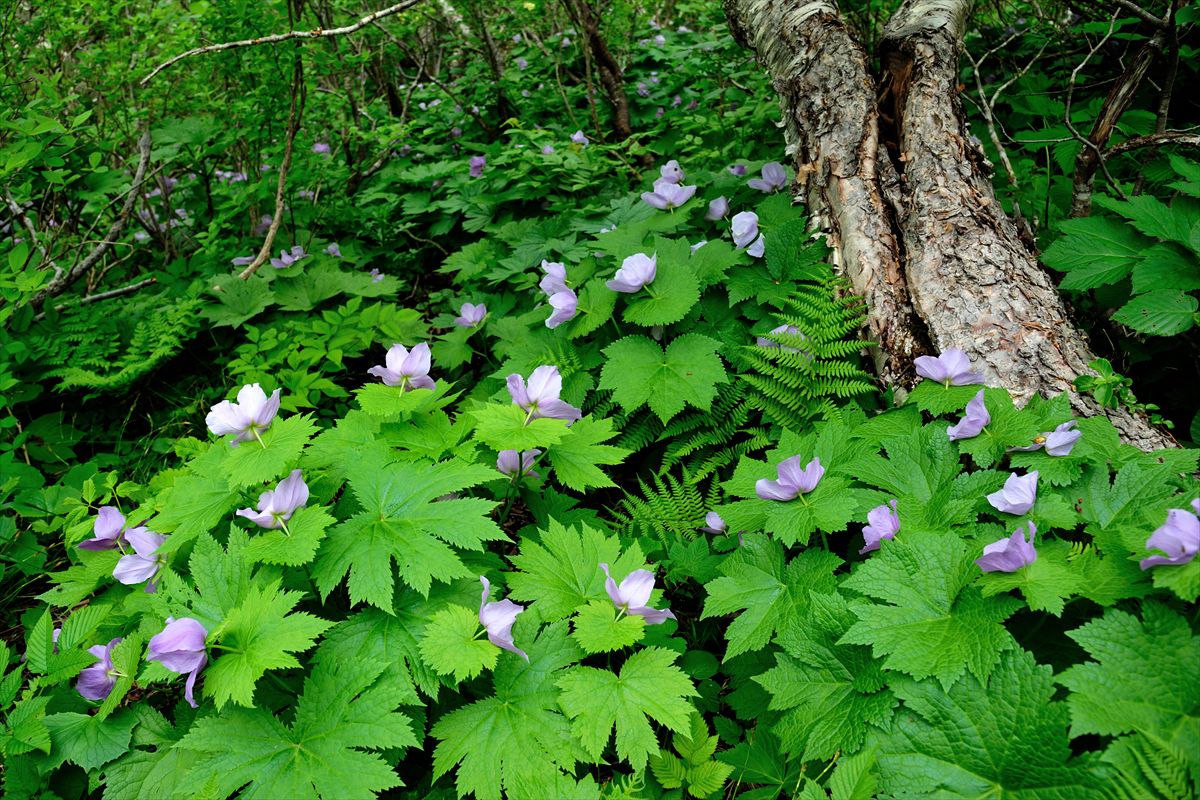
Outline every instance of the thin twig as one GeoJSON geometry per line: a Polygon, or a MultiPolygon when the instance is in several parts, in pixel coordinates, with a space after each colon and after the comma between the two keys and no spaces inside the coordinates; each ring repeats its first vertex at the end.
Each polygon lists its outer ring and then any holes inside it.
{"type": "Polygon", "coordinates": [[[1166,133],[1134,137],[1112,146],[1103,152],[1106,157],[1120,154],[1146,147],[1157,147],[1171,145],[1179,145],[1195,147],[1200,147],[1200,134],[1191,134],[1180,132],[1164,132],[1166,133]]]}
{"type": "MultiPolygon", "coordinates": [[[[75,303],[69,304],[64,303],[55,306],[55,312],[62,311],[69,307],[79,306],[133,293],[145,287],[157,283],[157,278],[150,277],[126,286],[86,296],[75,303]]],[[[45,318],[46,313],[42,312],[35,316],[33,321],[38,322],[45,318]]]]}
{"type": "Polygon", "coordinates": [[[239,275],[240,279],[247,280],[267,261],[284,215],[284,196],[286,185],[286,179],[291,163],[295,138],[300,124],[305,98],[303,83],[303,70],[301,58],[298,53],[295,62],[289,114],[287,137],[282,161],[279,169],[274,213],[262,246],[256,257],[239,275]]]}
{"type": "Polygon", "coordinates": [[[198,47],[173,57],[158,66],[139,82],[143,87],[160,72],[178,62],[189,57],[214,52],[281,42],[298,39],[315,39],[332,37],[354,33],[378,20],[404,11],[418,4],[422,0],[404,0],[398,3],[367,15],[353,24],[339,28],[296,31],[251,39],[228,42],[198,47]]]}
{"type": "Polygon", "coordinates": [[[117,217],[97,246],[92,250],[79,262],[66,270],[61,270],[56,267],[56,274],[49,284],[30,300],[30,306],[38,310],[47,299],[62,293],[81,276],[92,268],[105,254],[121,233],[124,228],[144,182],[151,153],[151,136],[147,130],[139,140],[139,161],[128,193],[117,217]]]}
{"type": "Polygon", "coordinates": [[[63,271],[50,256],[48,250],[38,236],[37,230],[22,208],[13,197],[10,191],[6,187],[5,192],[6,204],[16,220],[20,222],[29,234],[32,244],[42,255],[44,262],[54,269],[54,279],[60,279],[63,271]]]}

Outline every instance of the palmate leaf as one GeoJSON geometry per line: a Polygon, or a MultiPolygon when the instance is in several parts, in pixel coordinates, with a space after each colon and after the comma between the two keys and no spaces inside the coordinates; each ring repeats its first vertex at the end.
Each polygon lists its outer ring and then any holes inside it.
{"type": "Polygon", "coordinates": [[[937,682],[895,677],[891,688],[903,700],[906,713],[897,714],[891,734],[884,739],[879,759],[881,795],[896,796],[1014,800],[1100,800],[1104,795],[1099,777],[1092,769],[1072,758],[1066,735],[1068,712],[1064,703],[1052,702],[1054,683],[1051,667],[1037,665],[1032,655],[1019,649],[1003,654],[988,679],[981,681],[969,673],[944,690],[937,682]]]}
{"type": "Polygon", "coordinates": [[[574,423],[562,440],[550,448],[548,455],[558,481],[569,488],[582,492],[589,488],[615,486],[613,482],[598,466],[619,464],[630,454],[628,450],[603,443],[617,435],[610,419],[595,419],[588,415],[574,423]]]}
{"type": "Polygon", "coordinates": [[[488,514],[495,503],[479,499],[440,499],[451,493],[495,478],[494,468],[461,462],[383,464],[374,457],[366,458],[348,470],[349,485],[363,511],[331,529],[317,556],[312,576],[323,594],[328,595],[347,573],[351,602],[365,601],[391,614],[394,583],[392,561],[402,581],[427,596],[433,580],[446,581],[471,575],[454,548],[482,550],[486,541],[506,538],[488,514]]]}
{"type": "Polygon", "coordinates": [[[586,653],[591,654],[620,650],[636,643],[642,639],[645,629],[645,622],[642,617],[635,615],[623,615],[618,619],[616,609],[610,599],[594,600],[584,606],[572,620],[573,631],[572,636],[586,653]]]}
{"type": "Polygon", "coordinates": [[[560,797],[557,784],[562,772],[570,773],[584,754],[572,738],[570,724],[559,710],[557,682],[564,668],[580,659],[580,652],[568,636],[565,621],[545,627],[531,644],[524,648],[530,657],[528,663],[517,657],[500,659],[494,674],[495,694],[444,715],[432,728],[432,736],[439,740],[434,755],[434,781],[457,766],[456,787],[460,796],[472,794],[479,800],[499,800],[503,796],[560,797]]]}
{"type": "Polygon", "coordinates": [[[1058,676],[1058,682],[1070,689],[1071,735],[1095,734],[1110,736],[1136,731],[1153,734],[1183,749],[1200,762],[1200,713],[1200,686],[1195,677],[1200,658],[1200,638],[1192,633],[1186,619],[1160,603],[1144,602],[1141,619],[1118,609],[1109,609],[1102,617],[1068,633],[1094,659],[1068,668],[1058,676]]]}
{"type": "Polygon", "coordinates": [[[659,742],[646,717],[676,732],[686,731],[694,708],[686,698],[699,696],[686,674],[674,664],[679,654],[662,648],[650,647],[633,654],[623,663],[619,674],[590,667],[574,667],[557,680],[561,690],[560,705],[571,719],[573,732],[593,759],[599,758],[610,738],[610,732],[616,728],[616,753],[636,770],[644,769],[650,755],[659,752],[659,742]]]}
{"type": "Polygon", "coordinates": [[[810,591],[832,593],[837,585],[832,574],[842,560],[828,551],[816,549],[803,551],[785,565],[784,551],[780,543],[762,535],[746,535],[744,544],[718,567],[723,576],[705,585],[707,594],[702,619],[742,611],[726,630],[727,647],[726,660],[744,652],[764,647],[774,633],[808,608],[810,591]]]}
{"type": "Polygon", "coordinates": [[[999,661],[1001,653],[1017,645],[1001,623],[1021,605],[1017,599],[1005,597],[983,598],[979,589],[967,585],[979,574],[962,540],[956,535],[919,532],[890,541],[841,584],[880,602],[854,602],[850,607],[859,620],[839,639],[839,644],[871,645],[876,656],[884,658],[884,667],[907,673],[919,679],[934,676],[948,689],[968,668],[976,677],[985,678],[999,661]]]}
{"type": "Polygon", "coordinates": [[[333,624],[306,613],[292,611],[301,598],[301,593],[281,591],[277,581],[262,587],[250,587],[240,604],[228,613],[221,627],[218,640],[223,652],[205,671],[205,694],[214,698],[219,710],[230,701],[245,706],[252,706],[255,683],[269,670],[300,666],[293,654],[309,649],[317,637],[333,624]]]}
{"type": "Polygon", "coordinates": [[[568,429],[565,420],[544,418],[528,419],[527,412],[514,404],[488,404],[471,412],[476,422],[474,437],[489,447],[498,451],[507,449],[526,450],[534,448],[546,449],[555,444],[567,435],[568,429]]]}
{"type": "Polygon", "coordinates": [[[629,303],[624,312],[625,321],[647,327],[671,324],[683,319],[700,299],[700,284],[689,262],[690,254],[686,240],[668,240],[659,238],[655,240],[657,261],[655,280],[638,292],[629,296],[629,303]]]}
{"type": "Polygon", "coordinates": [[[721,359],[716,353],[721,342],[698,334],[685,334],[672,341],[665,351],[653,340],[639,336],[626,337],[606,347],[604,352],[608,359],[601,371],[600,388],[613,390],[613,397],[626,412],[631,412],[648,403],[651,409],[665,423],[689,405],[707,412],[717,394],[716,386],[728,380],[721,359]]]}
{"type": "Polygon", "coordinates": [[[1151,291],[1133,298],[1114,314],[1113,318],[1140,332],[1158,336],[1173,336],[1187,331],[1196,324],[1197,313],[1200,303],[1195,297],[1178,290],[1163,289],[1151,291]]]}
{"type": "Polygon", "coordinates": [[[626,575],[635,570],[647,568],[640,546],[634,541],[623,553],[620,540],[588,526],[566,527],[552,518],[547,528],[540,532],[540,539],[522,538],[520,553],[510,558],[517,570],[508,576],[510,596],[514,600],[536,603],[542,620],[553,621],[564,619],[593,599],[612,603],[605,592],[605,576],[598,564],[607,563],[613,576],[626,575]]]}
{"type": "Polygon", "coordinates": [[[52,746],[49,767],[56,767],[67,761],[74,763],[87,770],[93,770],[115,759],[128,749],[133,728],[137,721],[136,715],[129,709],[120,714],[107,718],[72,712],[64,712],[45,717],[43,721],[49,730],[52,746]]]}
{"type": "Polygon", "coordinates": [[[373,797],[380,791],[402,785],[396,773],[380,756],[366,751],[417,746],[409,718],[393,710],[404,701],[404,688],[386,680],[384,663],[367,660],[331,660],[320,662],[304,684],[304,691],[296,706],[294,722],[287,726],[267,710],[227,708],[217,715],[200,718],[175,747],[191,756],[188,784],[194,795],[228,796],[241,789],[240,797],[264,800],[271,798],[342,800],[373,797]]]}
{"type": "Polygon", "coordinates": [[[1068,562],[1069,545],[1062,541],[1039,541],[1037,547],[1038,558],[1032,563],[1012,573],[997,572],[980,575],[979,583],[985,598],[1019,588],[1031,610],[1047,612],[1059,617],[1064,609],[1065,600],[1082,589],[1085,582],[1085,573],[1068,562]]]}
{"type": "Polygon", "coordinates": [[[482,630],[477,612],[460,605],[450,605],[436,613],[425,628],[420,647],[422,659],[437,672],[444,675],[453,674],[456,681],[460,682],[476,676],[484,669],[491,669],[495,664],[501,650],[484,637],[480,636],[482,630]]]}
{"type": "Polygon", "coordinates": [[[281,420],[277,419],[271,427],[261,435],[263,445],[253,440],[242,443],[236,447],[228,446],[223,450],[225,457],[218,473],[225,476],[233,488],[240,488],[281,480],[296,463],[304,446],[317,430],[311,415],[294,415],[281,420]]]}
{"type": "Polygon", "coordinates": [[[832,758],[836,753],[854,754],[862,747],[869,725],[885,726],[897,701],[886,687],[881,663],[872,658],[869,648],[834,643],[856,620],[841,595],[812,593],[810,614],[794,619],[775,639],[785,652],[777,655],[777,666],[753,679],[772,695],[771,708],[786,712],[774,729],[786,751],[804,761],[832,758]]]}
{"type": "Polygon", "coordinates": [[[1093,216],[1063,221],[1061,228],[1063,234],[1043,254],[1043,262],[1054,270],[1067,273],[1061,284],[1064,289],[1089,289],[1118,282],[1128,276],[1150,242],[1125,222],[1109,217],[1093,216]]]}

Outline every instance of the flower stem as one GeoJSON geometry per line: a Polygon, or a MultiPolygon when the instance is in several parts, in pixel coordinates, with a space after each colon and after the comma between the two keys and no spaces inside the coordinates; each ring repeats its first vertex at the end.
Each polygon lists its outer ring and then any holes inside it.
{"type": "Polygon", "coordinates": [[[257,428],[253,426],[251,426],[250,430],[252,434],[257,441],[264,450],[267,447],[263,441],[257,428]]]}

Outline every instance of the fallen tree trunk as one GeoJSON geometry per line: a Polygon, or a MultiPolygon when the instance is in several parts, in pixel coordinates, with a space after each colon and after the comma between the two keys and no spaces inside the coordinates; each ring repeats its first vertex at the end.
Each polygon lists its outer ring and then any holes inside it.
{"type": "Polygon", "coordinates": [[[882,381],[901,390],[911,386],[913,357],[954,347],[964,350],[984,373],[987,384],[1006,388],[1020,401],[1039,393],[1069,392],[1073,408],[1082,415],[1106,414],[1127,441],[1145,450],[1174,445],[1173,440],[1144,417],[1106,408],[1073,390],[1073,382],[1095,357],[1080,330],[1072,324],[1057,290],[995,198],[985,157],[970,141],[957,91],[957,66],[970,0],[907,0],[886,25],[880,51],[882,71],[878,84],[869,73],[868,58],[830,2],[788,2],[784,0],[725,0],[734,37],[756,52],[780,96],[786,142],[815,226],[827,234],[836,262],[868,304],[868,333],[880,346],[875,358],[882,381]]]}

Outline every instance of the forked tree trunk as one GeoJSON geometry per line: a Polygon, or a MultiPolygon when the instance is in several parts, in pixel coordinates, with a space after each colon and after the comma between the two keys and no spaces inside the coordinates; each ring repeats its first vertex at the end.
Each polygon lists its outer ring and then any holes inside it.
{"type": "Polygon", "coordinates": [[[1073,391],[1073,382],[1095,357],[1081,332],[1072,324],[1056,288],[995,198],[983,153],[971,144],[957,90],[957,66],[970,0],[907,0],[886,25],[880,51],[882,72],[877,83],[869,73],[868,59],[830,1],[724,0],[734,37],[756,52],[780,96],[788,155],[792,156],[814,226],[827,233],[838,266],[869,305],[868,334],[880,344],[875,356],[881,379],[900,390],[912,385],[914,356],[957,346],[984,372],[987,385],[1006,387],[1017,399],[1068,391],[1075,411],[1084,415],[1106,414],[1128,442],[1147,449],[1174,445],[1173,440],[1145,419],[1123,410],[1112,411],[1073,391]]]}

